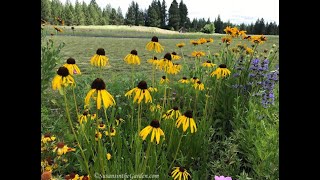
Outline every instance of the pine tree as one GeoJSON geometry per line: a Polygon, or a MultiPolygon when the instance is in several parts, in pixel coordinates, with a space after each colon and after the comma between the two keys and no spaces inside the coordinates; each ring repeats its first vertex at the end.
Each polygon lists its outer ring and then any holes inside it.
{"type": "Polygon", "coordinates": [[[173,1],[170,6],[169,11],[169,20],[168,24],[169,28],[174,28],[172,29],[177,30],[179,29],[180,21],[180,12],[178,6],[178,4],[176,0],[173,0],[173,1]]]}
{"type": "Polygon", "coordinates": [[[65,17],[64,18],[65,24],[69,26],[72,25],[73,25],[74,21],[75,21],[74,18],[74,11],[72,3],[71,4],[70,0],[67,0],[65,5],[64,8],[64,13],[65,17]]]}
{"type": "Polygon", "coordinates": [[[60,24],[54,19],[58,18],[62,18],[63,12],[63,7],[62,3],[58,0],[52,0],[51,3],[51,13],[52,17],[51,19],[51,23],[56,24],[60,24]]]}
{"type": "Polygon", "coordinates": [[[166,8],[167,8],[165,1],[166,0],[163,0],[161,5],[160,16],[160,27],[162,28],[166,28],[167,16],[166,8]]]}
{"type": "Polygon", "coordinates": [[[185,24],[187,21],[188,10],[186,5],[183,3],[183,0],[181,0],[179,6],[180,21],[179,25],[180,23],[180,27],[185,27],[185,24]]]}
{"type": "Polygon", "coordinates": [[[83,10],[82,5],[78,2],[80,1],[76,0],[75,5],[75,14],[74,18],[75,22],[73,22],[77,25],[84,25],[85,23],[85,19],[83,10]]]}
{"type": "Polygon", "coordinates": [[[126,25],[135,25],[135,18],[136,20],[135,11],[135,3],[136,2],[132,1],[128,8],[126,15],[125,22],[126,25]]]}
{"type": "Polygon", "coordinates": [[[119,25],[123,25],[124,23],[124,19],[121,8],[120,9],[120,5],[117,10],[117,24],[119,25]]]}
{"type": "Polygon", "coordinates": [[[115,9],[113,8],[112,7],[111,14],[109,16],[110,20],[109,18],[109,24],[112,25],[117,25],[117,13],[115,9]]]}
{"type": "Polygon", "coordinates": [[[112,7],[110,3],[108,4],[107,4],[105,8],[103,10],[102,14],[102,18],[104,22],[104,24],[108,25],[109,23],[110,25],[110,17],[109,19],[112,9],[112,7]]]}
{"type": "Polygon", "coordinates": [[[41,19],[45,20],[46,21],[52,20],[51,19],[51,4],[49,0],[41,0],[41,19]]]}
{"type": "Polygon", "coordinates": [[[159,18],[156,10],[155,7],[149,6],[148,10],[147,11],[147,15],[146,26],[157,27],[161,26],[160,25],[160,18],[159,18]]]}
{"type": "Polygon", "coordinates": [[[223,20],[222,22],[219,14],[217,18],[214,22],[215,29],[215,33],[223,33],[223,20]]]}
{"type": "Polygon", "coordinates": [[[90,16],[92,24],[92,25],[96,25],[100,24],[100,20],[101,16],[99,11],[100,9],[98,5],[95,0],[91,0],[89,5],[88,8],[88,9],[90,16]]]}
{"type": "Polygon", "coordinates": [[[92,25],[93,23],[93,18],[92,20],[91,15],[88,8],[88,6],[83,0],[82,4],[82,8],[84,13],[85,21],[85,25],[92,25]]]}

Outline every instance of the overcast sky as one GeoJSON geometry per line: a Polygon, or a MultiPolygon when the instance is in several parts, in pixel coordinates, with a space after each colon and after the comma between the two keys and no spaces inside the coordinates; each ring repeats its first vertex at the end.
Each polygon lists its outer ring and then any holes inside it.
{"type": "MultiPolygon", "coordinates": [[[[184,4],[186,4],[188,9],[188,16],[191,20],[191,22],[193,18],[208,18],[212,21],[220,14],[221,19],[224,21],[230,20],[230,22],[238,24],[243,23],[247,24],[255,21],[259,18],[264,18],[265,22],[275,22],[279,25],[279,0],[183,0],[184,4]]],[[[107,4],[111,4],[112,7],[116,9],[120,6],[122,10],[124,16],[132,0],[96,0],[97,4],[102,8],[106,7],[107,4]]],[[[142,10],[147,9],[150,4],[151,4],[152,0],[135,0],[139,5],[142,10]]],[[[168,10],[173,0],[165,0],[168,10]]],[[[84,0],[88,5],[91,0],[84,0]]],[[[59,0],[63,3],[67,0],[59,0]]],[[[74,4],[75,0],[69,0],[74,4]]],[[[176,0],[179,4],[181,0],[176,0]]],[[[79,0],[81,3],[83,0],[79,0]]],[[[159,1],[162,2],[162,0],[159,1]]]]}

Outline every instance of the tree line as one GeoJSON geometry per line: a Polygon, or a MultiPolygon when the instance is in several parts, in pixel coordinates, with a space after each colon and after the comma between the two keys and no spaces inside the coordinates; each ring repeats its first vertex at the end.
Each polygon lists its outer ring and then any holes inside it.
{"type": "Polygon", "coordinates": [[[275,22],[265,23],[263,18],[259,19],[254,23],[248,24],[233,24],[229,22],[223,22],[219,16],[213,21],[203,18],[195,18],[191,20],[188,16],[188,8],[181,0],[179,4],[176,0],[173,0],[169,7],[166,4],[165,0],[153,0],[146,10],[141,9],[138,3],[133,0],[130,4],[125,15],[124,16],[120,7],[116,9],[109,4],[102,8],[97,4],[95,0],[91,0],[89,4],[82,2],[81,3],[77,0],[74,5],[68,0],[64,4],[57,0],[41,0],[41,18],[51,24],[57,24],[56,18],[63,19],[65,24],[69,26],[74,25],[132,25],[141,26],[158,27],[164,29],[176,30],[176,31],[180,30],[190,32],[220,33],[224,33],[225,26],[236,26],[242,30],[246,30],[248,34],[266,34],[279,35],[279,26],[275,22]]]}

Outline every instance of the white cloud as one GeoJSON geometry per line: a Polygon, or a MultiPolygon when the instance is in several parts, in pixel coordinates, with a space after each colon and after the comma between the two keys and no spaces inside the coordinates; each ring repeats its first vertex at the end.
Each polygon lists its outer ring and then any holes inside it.
{"type": "MultiPolygon", "coordinates": [[[[208,18],[212,21],[220,14],[221,19],[224,21],[230,20],[230,22],[239,24],[243,22],[244,23],[248,23],[255,22],[259,18],[264,18],[265,21],[274,22],[274,21],[279,24],[279,0],[220,0],[182,0],[187,5],[188,9],[188,16],[191,20],[194,18],[208,18]]],[[[112,7],[116,9],[120,6],[122,10],[124,16],[132,0],[96,0],[99,6],[103,8],[110,3],[112,7]]],[[[139,5],[140,9],[147,9],[150,4],[152,0],[135,0],[139,5]]],[[[166,0],[167,10],[169,9],[172,0],[166,0]]],[[[84,0],[87,4],[90,3],[90,0],[84,0]]],[[[59,0],[64,3],[67,0],[59,0]]],[[[72,4],[76,0],[71,0],[72,4]]],[[[180,3],[180,0],[175,0],[179,3],[180,3]]],[[[78,2],[82,2],[81,0],[78,2]]],[[[162,2],[162,0],[159,1],[162,2]]]]}

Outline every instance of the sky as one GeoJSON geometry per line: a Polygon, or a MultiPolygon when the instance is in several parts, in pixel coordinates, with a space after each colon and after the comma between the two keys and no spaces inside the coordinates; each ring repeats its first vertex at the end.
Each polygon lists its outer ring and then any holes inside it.
{"type": "MultiPolygon", "coordinates": [[[[265,23],[268,22],[275,22],[279,25],[279,0],[183,0],[183,3],[187,5],[188,11],[188,16],[191,20],[191,22],[193,18],[204,18],[207,20],[209,17],[212,22],[220,14],[221,20],[225,22],[229,20],[232,23],[239,24],[243,23],[248,24],[252,22],[254,23],[258,18],[264,18],[265,23]]],[[[97,4],[102,8],[106,7],[107,4],[111,4],[112,7],[116,9],[120,6],[124,16],[132,0],[96,0],[97,4]]],[[[152,0],[133,0],[138,3],[140,8],[144,10],[151,4],[152,0]]],[[[165,0],[168,10],[173,0],[165,0]]],[[[80,2],[84,1],[89,4],[91,0],[77,0],[80,2]]],[[[74,4],[75,0],[70,0],[70,2],[74,4]]],[[[59,0],[63,3],[67,0],[59,0]]],[[[179,4],[181,0],[176,0],[179,4]]],[[[159,1],[162,2],[162,0],[159,1]]]]}

